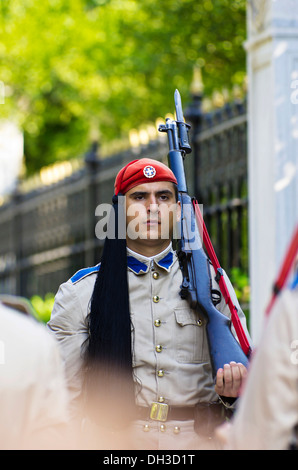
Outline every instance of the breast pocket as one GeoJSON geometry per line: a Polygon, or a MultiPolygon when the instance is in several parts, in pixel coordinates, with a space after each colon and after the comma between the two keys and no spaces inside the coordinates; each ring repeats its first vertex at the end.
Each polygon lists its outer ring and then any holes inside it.
{"type": "Polygon", "coordinates": [[[208,351],[208,347],[205,324],[200,320],[198,315],[195,312],[185,308],[178,308],[174,310],[177,328],[176,329],[176,349],[178,362],[183,363],[198,363],[205,362],[209,359],[208,351]]]}

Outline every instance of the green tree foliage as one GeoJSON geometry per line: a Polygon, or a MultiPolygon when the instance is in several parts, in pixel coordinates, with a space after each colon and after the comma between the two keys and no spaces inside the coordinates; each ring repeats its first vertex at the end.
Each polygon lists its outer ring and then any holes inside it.
{"type": "Polygon", "coordinates": [[[245,37],[245,0],[169,0],[165,2],[149,0],[48,0],[40,2],[33,0],[0,0],[0,80],[6,85],[5,104],[0,107],[0,118],[15,119],[24,132],[26,163],[28,174],[55,161],[76,157],[88,147],[91,134],[96,131],[101,142],[105,143],[128,134],[129,129],[163,116],[173,109],[173,95],[175,88],[179,88],[185,104],[189,98],[189,91],[194,65],[201,65],[203,72],[206,95],[210,95],[214,89],[229,88],[242,82],[245,71],[245,52],[243,48],[245,37]]]}
{"type": "Polygon", "coordinates": [[[235,267],[234,266],[231,270],[230,279],[232,283],[235,290],[236,295],[239,301],[239,302],[243,303],[248,304],[250,299],[250,291],[249,278],[246,272],[245,272],[239,268],[235,267]]]}
{"type": "Polygon", "coordinates": [[[30,301],[34,309],[36,317],[41,321],[41,322],[46,323],[50,320],[51,313],[54,305],[54,294],[50,293],[47,293],[44,298],[40,297],[39,295],[35,295],[31,297],[30,301]]]}
{"type": "Polygon", "coordinates": [[[249,277],[247,273],[241,269],[236,267],[232,267],[230,271],[229,278],[233,286],[234,290],[241,307],[246,316],[247,324],[249,328],[250,322],[250,313],[249,309],[250,297],[250,284],[249,277]]]}

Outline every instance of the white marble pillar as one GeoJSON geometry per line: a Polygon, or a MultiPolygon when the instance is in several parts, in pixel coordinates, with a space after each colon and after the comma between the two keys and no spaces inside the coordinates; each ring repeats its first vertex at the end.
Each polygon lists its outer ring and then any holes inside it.
{"type": "Polygon", "coordinates": [[[298,0],[249,0],[247,4],[247,40],[246,45],[249,92],[248,97],[248,152],[250,269],[251,291],[251,334],[256,344],[263,324],[264,312],[270,297],[273,282],[277,275],[287,247],[290,241],[298,219],[298,0]]]}

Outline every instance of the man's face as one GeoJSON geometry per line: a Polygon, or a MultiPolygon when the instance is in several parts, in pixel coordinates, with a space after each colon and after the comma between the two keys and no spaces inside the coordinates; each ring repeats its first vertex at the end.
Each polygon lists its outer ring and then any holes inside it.
{"type": "Polygon", "coordinates": [[[152,241],[157,240],[168,243],[172,236],[174,224],[179,220],[180,214],[180,203],[176,202],[174,185],[170,182],[162,182],[156,182],[144,183],[134,187],[126,193],[126,216],[127,238],[131,240],[148,241],[152,241]]]}

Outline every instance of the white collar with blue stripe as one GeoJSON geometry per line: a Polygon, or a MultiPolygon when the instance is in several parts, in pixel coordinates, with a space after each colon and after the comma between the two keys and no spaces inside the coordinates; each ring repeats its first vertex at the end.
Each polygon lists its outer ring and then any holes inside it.
{"type": "MultiPolygon", "coordinates": [[[[128,269],[138,275],[140,274],[144,274],[148,272],[153,261],[158,267],[163,269],[168,272],[170,271],[175,259],[174,254],[171,243],[165,250],[153,257],[149,258],[134,252],[127,247],[127,263],[128,269]]],[[[100,262],[97,266],[91,267],[81,269],[74,274],[71,278],[71,282],[74,284],[81,280],[90,275],[98,272],[100,268],[100,262]]]]}
{"type": "Polygon", "coordinates": [[[171,242],[168,247],[160,253],[152,257],[146,257],[135,252],[128,248],[127,249],[127,263],[128,269],[136,274],[143,274],[148,272],[152,263],[163,269],[169,273],[174,262],[174,254],[171,242]]]}

